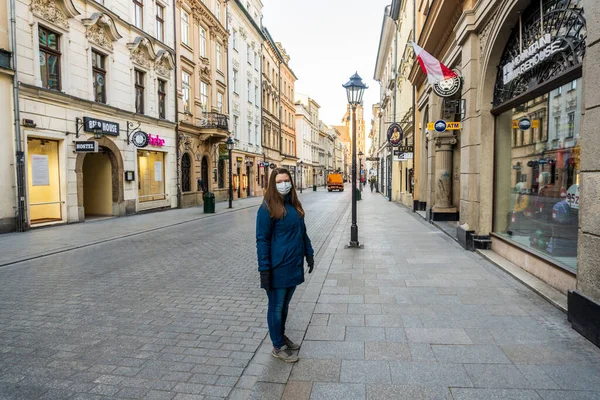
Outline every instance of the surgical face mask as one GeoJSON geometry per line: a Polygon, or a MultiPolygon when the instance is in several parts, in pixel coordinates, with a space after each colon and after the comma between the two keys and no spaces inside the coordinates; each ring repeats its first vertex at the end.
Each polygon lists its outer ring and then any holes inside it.
{"type": "Polygon", "coordinates": [[[287,195],[291,190],[292,189],[292,185],[291,182],[281,182],[276,184],[277,189],[279,193],[283,195],[287,195]]]}

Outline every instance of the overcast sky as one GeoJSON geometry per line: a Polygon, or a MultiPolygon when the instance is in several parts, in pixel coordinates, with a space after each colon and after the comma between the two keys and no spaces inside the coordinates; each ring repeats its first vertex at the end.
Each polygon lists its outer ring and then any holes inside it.
{"type": "Polygon", "coordinates": [[[263,0],[263,24],[269,31],[276,42],[281,42],[291,58],[290,65],[297,77],[296,91],[314,98],[320,106],[320,119],[328,125],[339,125],[346,109],[347,101],[345,90],[341,87],[356,70],[368,87],[364,97],[366,128],[370,131],[371,106],[379,100],[379,85],[373,79],[384,9],[392,0],[263,0]]]}

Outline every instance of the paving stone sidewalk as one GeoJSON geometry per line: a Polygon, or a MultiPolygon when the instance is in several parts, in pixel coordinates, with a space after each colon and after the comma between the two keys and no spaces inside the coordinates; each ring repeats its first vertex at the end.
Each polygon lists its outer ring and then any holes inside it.
{"type": "Polygon", "coordinates": [[[119,218],[111,218],[67,225],[45,227],[31,230],[25,233],[12,233],[0,235],[0,266],[35,258],[40,256],[77,248],[88,245],[166,227],[212,217],[217,214],[221,214],[260,205],[263,198],[253,198],[234,200],[233,209],[228,209],[228,202],[218,202],[215,208],[216,214],[204,214],[202,206],[182,209],[172,209],[164,211],[140,214],[119,218]]]}
{"type": "Polygon", "coordinates": [[[465,251],[443,233],[408,210],[375,194],[363,192],[363,201],[359,202],[359,237],[365,249],[344,249],[349,239],[349,211],[332,233],[332,237],[303,293],[288,325],[289,336],[302,344],[297,365],[285,364],[269,356],[271,345],[267,337],[230,395],[231,399],[339,400],[430,399],[504,399],[585,400],[600,399],[600,350],[571,329],[565,315],[520,283],[476,254],[465,251]]]}

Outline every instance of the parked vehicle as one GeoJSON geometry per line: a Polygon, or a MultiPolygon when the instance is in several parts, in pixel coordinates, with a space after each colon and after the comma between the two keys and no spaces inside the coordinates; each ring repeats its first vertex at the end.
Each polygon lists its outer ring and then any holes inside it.
{"type": "Polygon", "coordinates": [[[327,182],[327,187],[329,192],[334,191],[332,190],[344,191],[344,181],[341,173],[331,173],[328,175],[327,182]]]}

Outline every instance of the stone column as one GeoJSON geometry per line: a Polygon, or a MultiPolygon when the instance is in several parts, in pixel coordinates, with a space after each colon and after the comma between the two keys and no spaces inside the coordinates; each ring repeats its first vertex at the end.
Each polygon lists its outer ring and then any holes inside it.
{"type": "Polygon", "coordinates": [[[436,132],[433,137],[433,143],[435,146],[435,205],[433,209],[433,213],[456,213],[457,209],[452,204],[452,190],[453,146],[458,142],[455,136],[452,132],[446,131],[441,133],[436,132]]]}

